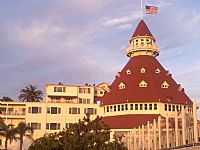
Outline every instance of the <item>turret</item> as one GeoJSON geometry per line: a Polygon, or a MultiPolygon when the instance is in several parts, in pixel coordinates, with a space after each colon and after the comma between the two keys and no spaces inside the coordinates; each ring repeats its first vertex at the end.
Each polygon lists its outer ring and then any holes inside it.
{"type": "Polygon", "coordinates": [[[155,39],[149,30],[147,26],[143,20],[141,20],[138,25],[129,42],[130,42],[130,46],[126,49],[126,52],[127,56],[131,58],[135,56],[146,55],[155,57],[159,55],[159,49],[156,45],[155,43],[155,39]]]}

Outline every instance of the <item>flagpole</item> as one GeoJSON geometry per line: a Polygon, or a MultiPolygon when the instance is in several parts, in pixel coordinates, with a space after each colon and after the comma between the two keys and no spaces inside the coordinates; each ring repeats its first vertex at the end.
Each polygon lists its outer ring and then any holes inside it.
{"type": "Polygon", "coordinates": [[[141,0],[141,21],[143,18],[143,0],[141,0]]]}

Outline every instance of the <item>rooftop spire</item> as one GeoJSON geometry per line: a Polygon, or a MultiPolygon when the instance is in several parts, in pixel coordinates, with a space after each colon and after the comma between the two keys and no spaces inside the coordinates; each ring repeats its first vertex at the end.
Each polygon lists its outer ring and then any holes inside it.
{"type": "Polygon", "coordinates": [[[153,37],[153,36],[147,26],[143,20],[141,20],[138,25],[135,31],[132,36],[133,39],[133,37],[142,36],[149,36],[153,37]]]}
{"type": "Polygon", "coordinates": [[[126,53],[128,57],[132,57],[131,58],[135,56],[146,55],[155,57],[159,55],[159,49],[156,45],[155,43],[155,39],[151,33],[147,26],[143,20],[141,20],[138,25],[130,40],[130,46],[126,49],[126,53]]]}

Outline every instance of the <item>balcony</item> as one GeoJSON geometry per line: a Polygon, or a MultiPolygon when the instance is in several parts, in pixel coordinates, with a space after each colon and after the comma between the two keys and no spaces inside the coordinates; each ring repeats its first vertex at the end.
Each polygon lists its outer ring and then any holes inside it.
{"type": "Polygon", "coordinates": [[[48,102],[55,103],[78,103],[78,99],[77,98],[75,99],[67,100],[63,98],[57,99],[52,99],[54,98],[50,99],[49,98],[48,102]]]}
{"type": "Polygon", "coordinates": [[[2,111],[0,115],[1,117],[14,118],[24,118],[26,114],[24,110],[24,112],[20,111],[7,111],[7,114],[6,111],[2,111]]]}
{"type": "MultiPolygon", "coordinates": [[[[127,56],[131,56],[133,53],[133,56],[139,55],[143,52],[146,52],[147,55],[153,55],[157,56],[159,52],[159,48],[154,44],[150,45],[152,44],[139,44],[137,45],[130,45],[126,50],[126,52],[127,56]]],[[[144,54],[145,56],[145,53],[144,54]]]]}

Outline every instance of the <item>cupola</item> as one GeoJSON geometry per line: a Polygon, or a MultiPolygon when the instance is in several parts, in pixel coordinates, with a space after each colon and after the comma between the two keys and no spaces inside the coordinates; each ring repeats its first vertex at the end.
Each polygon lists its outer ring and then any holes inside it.
{"type": "Polygon", "coordinates": [[[126,52],[127,56],[131,58],[135,56],[146,55],[155,57],[159,55],[159,49],[156,45],[155,43],[155,39],[151,33],[147,26],[143,20],[141,20],[138,25],[130,40],[130,45],[126,50],[126,52]]]}

